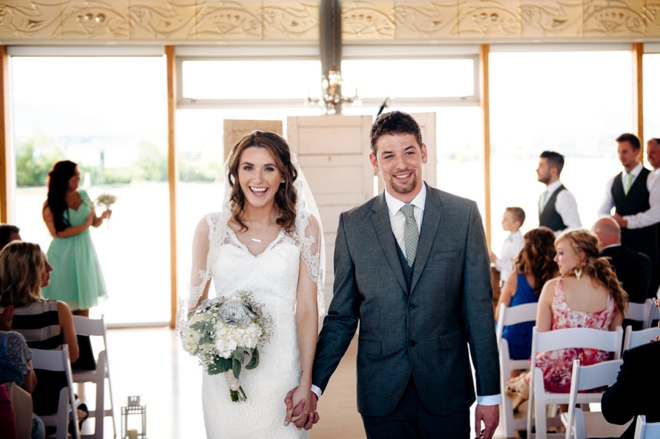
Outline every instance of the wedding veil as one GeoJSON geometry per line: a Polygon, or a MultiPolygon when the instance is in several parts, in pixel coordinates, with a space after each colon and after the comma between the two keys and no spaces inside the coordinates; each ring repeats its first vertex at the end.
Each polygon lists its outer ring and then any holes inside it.
{"type": "MultiPolygon", "coordinates": [[[[193,249],[202,249],[201,254],[193,255],[193,269],[186,293],[179,296],[176,327],[178,333],[186,322],[189,311],[197,306],[206,286],[212,278],[212,269],[216,262],[221,246],[227,244],[230,231],[228,223],[231,217],[231,186],[229,182],[229,157],[225,162],[215,184],[219,188],[218,193],[223,199],[219,212],[207,214],[206,218],[211,230],[206,234],[196,231],[194,239],[193,249]],[[205,258],[203,253],[208,248],[205,258]]],[[[307,272],[317,287],[317,299],[319,318],[325,313],[324,289],[325,273],[325,247],[323,230],[317,205],[295,155],[291,151],[291,162],[297,172],[297,177],[293,184],[297,194],[295,228],[289,235],[300,250],[301,259],[306,266],[307,272]]]]}

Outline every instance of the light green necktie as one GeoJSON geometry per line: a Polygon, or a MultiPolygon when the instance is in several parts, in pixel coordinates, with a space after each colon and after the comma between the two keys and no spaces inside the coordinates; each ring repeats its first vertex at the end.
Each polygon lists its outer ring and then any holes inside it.
{"type": "Polygon", "coordinates": [[[414,206],[410,204],[406,204],[400,209],[406,218],[404,228],[404,240],[406,256],[409,266],[413,265],[415,258],[418,244],[419,234],[418,227],[414,215],[414,206]]]}
{"type": "Polygon", "coordinates": [[[624,194],[628,195],[627,194],[629,191],[631,187],[633,178],[633,174],[631,173],[627,173],[626,176],[627,178],[626,183],[624,189],[624,194]]]}
{"type": "Polygon", "coordinates": [[[547,190],[541,194],[540,205],[539,205],[541,213],[544,210],[546,203],[548,192],[547,190]]]}

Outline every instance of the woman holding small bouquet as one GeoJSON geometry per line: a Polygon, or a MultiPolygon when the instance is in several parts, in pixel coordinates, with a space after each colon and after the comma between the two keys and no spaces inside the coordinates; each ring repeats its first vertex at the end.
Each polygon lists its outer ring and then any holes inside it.
{"type": "Polygon", "coordinates": [[[107,210],[97,217],[92,203],[86,191],[79,190],[80,174],[77,164],[68,160],[56,162],[49,173],[48,194],[42,212],[44,221],[53,239],[47,253],[53,272],[49,287],[43,289],[43,297],[64,301],[76,315],[88,316],[90,307],[97,305],[99,299],[107,296],[105,282],[89,230],[92,226],[99,227],[105,219],[109,219],[113,211],[107,210]]]}
{"type": "MultiPolygon", "coordinates": [[[[303,405],[309,408],[312,368],[318,331],[318,320],[323,311],[324,252],[323,235],[315,203],[298,165],[285,140],[272,132],[254,131],[241,139],[233,148],[221,174],[223,204],[220,212],[207,214],[198,224],[193,239],[193,262],[189,297],[179,304],[178,328],[186,350],[192,354],[204,341],[193,328],[205,328],[214,334],[217,351],[227,350],[227,341],[223,335],[235,321],[242,320],[256,328],[252,341],[260,334],[258,368],[247,367],[241,374],[239,396],[231,385],[231,361],[217,357],[217,362],[205,369],[202,389],[205,425],[208,438],[306,438],[308,433],[283,423],[287,411],[283,401],[290,388],[299,386],[293,398],[294,406],[303,405]],[[217,320],[198,321],[213,307],[219,308],[217,320]],[[267,337],[252,323],[269,319],[267,337]],[[207,300],[212,279],[216,298],[207,300]]],[[[251,342],[233,341],[230,350],[251,342]]]]}

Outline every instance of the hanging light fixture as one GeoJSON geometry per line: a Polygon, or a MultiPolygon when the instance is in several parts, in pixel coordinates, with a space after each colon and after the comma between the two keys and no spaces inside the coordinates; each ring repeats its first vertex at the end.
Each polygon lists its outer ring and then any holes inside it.
{"type": "Polygon", "coordinates": [[[319,98],[313,98],[309,95],[307,99],[309,103],[320,105],[324,110],[325,114],[336,114],[337,106],[346,103],[350,104],[353,106],[361,106],[361,100],[358,95],[357,88],[355,88],[354,96],[350,97],[344,96],[341,93],[341,87],[343,80],[340,71],[335,70],[331,70],[322,76],[322,96],[319,98]]]}

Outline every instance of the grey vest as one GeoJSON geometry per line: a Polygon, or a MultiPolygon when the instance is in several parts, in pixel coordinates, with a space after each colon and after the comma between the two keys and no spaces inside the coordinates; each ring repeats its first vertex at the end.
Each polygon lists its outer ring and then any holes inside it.
{"type": "Polygon", "coordinates": [[[555,190],[547,201],[543,211],[539,211],[539,226],[544,226],[549,228],[554,231],[560,231],[566,229],[567,227],[561,216],[556,209],[556,198],[560,192],[567,189],[562,185],[556,190],[555,190]]]}

